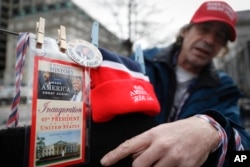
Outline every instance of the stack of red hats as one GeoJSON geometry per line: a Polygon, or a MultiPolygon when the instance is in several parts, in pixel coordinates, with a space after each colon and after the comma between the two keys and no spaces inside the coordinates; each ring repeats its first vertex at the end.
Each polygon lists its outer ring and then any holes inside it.
{"type": "Polygon", "coordinates": [[[153,116],[160,112],[160,106],[156,96],[154,92],[154,88],[149,81],[148,77],[141,73],[140,65],[138,63],[127,57],[118,55],[114,53],[104,49],[100,48],[103,58],[103,63],[98,67],[90,70],[91,86],[91,95],[92,117],[94,122],[105,122],[110,120],[117,115],[119,115],[138,112],[153,116]]]}

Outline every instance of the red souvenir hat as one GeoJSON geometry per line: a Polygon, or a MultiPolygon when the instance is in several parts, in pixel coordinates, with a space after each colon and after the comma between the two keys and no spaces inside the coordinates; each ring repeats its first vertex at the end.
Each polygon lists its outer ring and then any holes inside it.
{"type": "Polygon", "coordinates": [[[230,5],[223,1],[208,1],[201,4],[201,5],[198,9],[193,16],[191,20],[191,23],[200,23],[210,21],[219,21],[224,23],[228,25],[230,29],[229,39],[230,41],[234,41],[236,38],[236,32],[235,25],[237,21],[237,15],[230,5]]]}
{"type": "Polygon", "coordinates": [[[153,85],[150,82],[148,76],[144,75],[141,71],[140,66],[138,63],[127,57],[116,54],[105,49],[99,48],[103,57],[103,61],[99,67],[95,68],[91,68],[90,74],[91,82],[91,104],[92,118],[94,122],[98,123],[105,122],[109,121],[115,117],[121,115],[135,113],[142,113],[150,116],[154,116],[160,113],[160,105],[156,96],[153,85]]]}

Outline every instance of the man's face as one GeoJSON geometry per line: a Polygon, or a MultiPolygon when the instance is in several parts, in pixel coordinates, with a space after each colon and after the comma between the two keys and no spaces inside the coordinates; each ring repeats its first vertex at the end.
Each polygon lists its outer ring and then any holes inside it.
{"type": "Polygon", "coordinates": [[[183,41],[183,45],[179,57],[181,61],[179,62],[195,67],[202,69],[201,68],[211,62],[213,58],[217,55],[221,48],[225,46],[227,42],[228,38],[228,30],[226,25],[222,23],[218,22],[205,22],[207,23],[195,24],[191,27],[191,28],[184,31],[182,35],[183,35],[184,40],[183,41]]]}
{"type": "Polygon", "coordinates": [[[46,71],[43,75],[44,80],[48,82],[50,77],[50,74],[47,72],[46,71]]]}
{"type": "Polygon", "coordinates": [[[72,80],[72,84],[74,92],[75,91],[80,91],[82,88],[82,83],[80,78],[75,78],[73,79],[72,80]]]}

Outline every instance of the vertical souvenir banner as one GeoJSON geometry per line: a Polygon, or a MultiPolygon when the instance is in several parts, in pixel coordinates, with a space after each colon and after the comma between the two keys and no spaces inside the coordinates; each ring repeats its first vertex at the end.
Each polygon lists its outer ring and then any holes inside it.
{"type": "Polygon", "coordinates": [[[34,87],[39,88],[33,90],[33,97],[34,99],[32,108],[33,112],[31,134],[31,149],[30,166],[63,166],[80,163],[85,161],[86,123],[86,116],[84,104],[85,99],[84,72],[83,68],[72,63],[38,56],[34,60],[34,82],[33,80],[34,87]]]}
{"type": "Polygon", "coordinates": [[[30,82],[33,89],[31,111],[32,109],[31,124],[29,158],[29,167],[38,166],[65,166],[85,163],[87,161],[88,147],[87,133],[89,132],[87,122],[87,107],[86,102],[88,98],[88,88],[87,88],[89,80],[86,80],[88,74],[83,66],[81,66],[73,61],[65,54],[60,52],[57,44],[55,40],[50,38],[46,38],[42,49],[33,48],[34,38],[31,37],[29,51],[29,63],[33,65],[30,69],[29,74],[33,76],[30,82]]]}

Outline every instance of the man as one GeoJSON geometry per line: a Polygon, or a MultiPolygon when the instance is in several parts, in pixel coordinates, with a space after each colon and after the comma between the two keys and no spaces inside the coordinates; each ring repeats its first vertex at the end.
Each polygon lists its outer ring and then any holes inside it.
{"type": "Polygon", "coordinates": [[[91,51],[88,47],[80,45],[78,47],[77,45],[76,51],[79,56],[83,59],[85,60],[88,59],[86,60],[91,59],[92,59],[94,55],[92,51],[92,49],[91,51]]]}
{"type": "Polygon", "coordinates": [[[82,101],[83,95],[82,90],[83,86],[82,81],[80,77],[73,77],[71,81],[73,90],[73,95],[70,100],[71,101],[78,101],[78,102],[82,101]]]}
{"type": "Polygon", "coordinates": [[[47,71],[42,71],[44,72],[41,72],[39,79],[40,84],[39,85],[38,94],[38,98],[41,99],[47,99],[51,97],[47,92],[51,89],[51,73],[47,71]]]}
{"type": "Polygon", "coordinates": [[[46,85],[50,85],[50,78],[51,80],[50,72],[46,71],[43,73],[44,83],[46,85]]]}
{"type": "Polygon", "coordinates": [[[220,1],[208,1],[201,5],[192,18],[190,23],[182,28],[176,42],[170,46],[155,55],[145,55],[145,61],[146,71],[151,83],[154,85],[155,91],[161,106],[161,113],[155,117],[159,125],[149,130],[126,141],[116,148],[105,155],[101,160],[101,164],[105,166],[109,166],[130,155],[134,158],[132,166],[139,167],[145,167],[154,166],[158,167],[185,166],[229,166],[229,153],[234,150],[250,150],[250,140],[248,135],[244,129],[240,124],[241,123],[237,101],[241,97],[241,93],[228,75],[213,68],[212,60],[222,49],[227,47],[227,41],[235,41],[236,35],[235,25],[237,20],[237,16],[235,12],[227,3],[220,1]]]}

